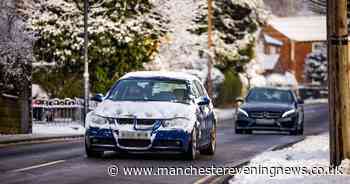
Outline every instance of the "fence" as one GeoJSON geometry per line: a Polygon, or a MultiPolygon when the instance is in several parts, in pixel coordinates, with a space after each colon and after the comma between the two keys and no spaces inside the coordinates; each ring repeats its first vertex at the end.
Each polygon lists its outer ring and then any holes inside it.
{"type": "MultiPolygon", "coordinates": [[[[55,99],[45,100],[32,100],[33,114],[33,123],[42,124],[57,124],[70,123],[83,124],[84,112],[84,100],[79,98],[72,99],[68,98],[64,99],[59,99],[55,99]]],[[[97,105],[97,101],[89,101],[89,110],[94,109],[97,105]]]]}

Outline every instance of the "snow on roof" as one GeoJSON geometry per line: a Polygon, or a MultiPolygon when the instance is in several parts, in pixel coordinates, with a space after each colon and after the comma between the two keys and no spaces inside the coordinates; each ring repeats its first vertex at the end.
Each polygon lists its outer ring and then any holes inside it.
{"type": "Polygon", "coordinates": [[[274,68],[278,61],[280,55],[278,54],[275,54],[271,55],[264,55],[261,60],[260,64],[263,69],[266,70],[270,70],[274,69],[274,68]]]}
{"type": "Polygon", "coordinates": [[[282,42],[274,38],[273,38],[270,36],[266,34],[263,34],[265,42],[273,45],[281,46],[284,44],[282,42]]]}
{"type": "Polygon", "coordinates": [[[298,17],[293,17],[277,18],[273,18],[267,23],[283,34],[292,40],[297,41],[324,41],[327,39],[326,18],[325,16],[309,16],[307,17],[302,16],[298,17]]]}
{"type": "Polygon", "coordinates": [[[139,71],[137,72],[131,72],[124,75],[121,79],[132,78],[157,78],[157,77],[174,79],[181,80],[199,80],[196,76],[186,73],[182,72],[178,72],[162,71],[139,71]]]}

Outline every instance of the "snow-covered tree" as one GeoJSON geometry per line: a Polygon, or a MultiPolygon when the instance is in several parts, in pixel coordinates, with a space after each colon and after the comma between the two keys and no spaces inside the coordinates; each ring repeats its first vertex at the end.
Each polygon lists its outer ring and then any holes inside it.
{"type": "MultiPolygon", "coordinates": [[[[251,60],[254,56],[254,51],[255,34],[259,27],[263,24],[266,19],[266,13],[264,9],[264,3],[260,0],[223,0],[219,1],[214,1],[213,11],[213,22],[214,26],[213,30],[214,34],[215,59],[217,66],[223,70],[230,69],[231,70],[243,65],[251,60]]],[[[194,21],[200,25],[193,29],[193,32],[200,35],[207,34],[207,4],[203,4],[202,9],[194,21]]]]}
{"type": "Polygon", "coordinates": [[[0,92],[4,92],[11,93],[17,95],[21,95],[21,93],[27,91],[28,86],[31,81],[31,66],[33,58],[32,55],[32,44],[34,37],[30,33],[26,31],[26,27],[23,21],[23,17],[19,14],[18,10],[19,6],[22,1],[18,0],[4,0],[0,2],[0,92]]]}
{"type": "MultiPolygon", "coordinates": [[[[92,88],[94,92],[105,92],[111,85],[117,79],[126,72],[142,68],[142,64],[149,61],[157,50],[158,39],[166,30],[162,25],[165,19],[159,16],[156,12],[152,12],[153,5],[151,0],[89,0],[90,5],[88,26],[89,38],[89,50],[90,72],[92,88]]],[[[55,63],[55,67],[51,68],[50,74],[42,75],[47,69],[39,68],[34,75],[34,79],[39,83],[44,83],[43,87],[48,91],[55,96],[62,96],[66,95],[73,96],[80,95],[81,91],[79,89],[83,67],[83,30],[84,26],[83,17],[83,0],[38,0],[39,2],[28,15],[31,30],[38,34],[39,38],[35,43],[34,48],[36,61],[40,63],[55,63]],[[72,86],[76,86],[76,92],[72,91],[72,86]],[[48,79],[56,80],[54,85],[48,79]]]]}
{"type": "Polygon", "coordinates": [[[327,85],[327,80],[328,76],[327,69],[327,57],[325,53],[325,52],[318,51],[316,52],[309,53],[305,60],[304,73],[305,79],[309,81],[313,84],[323,85],[327,85]]]}

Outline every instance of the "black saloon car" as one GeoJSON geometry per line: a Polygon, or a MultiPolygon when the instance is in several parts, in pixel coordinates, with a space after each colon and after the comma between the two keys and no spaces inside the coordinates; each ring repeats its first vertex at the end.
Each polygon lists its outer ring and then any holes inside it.
{"type": "Polygon", "coordinates": [[[290,132],[291,135],[298,135],[303,134],[304,118],[303,101],[298,99],[293,91],[289,89],[271,88],[264,88],[260,87],[251,89],[245,99],[237,99],[243,103],[237,108],[236,114],[236,118],[235,127],[236,134],[244,134],[242,133],[250,134],[254,130],[264,130],[285,131],[290,132]]]}

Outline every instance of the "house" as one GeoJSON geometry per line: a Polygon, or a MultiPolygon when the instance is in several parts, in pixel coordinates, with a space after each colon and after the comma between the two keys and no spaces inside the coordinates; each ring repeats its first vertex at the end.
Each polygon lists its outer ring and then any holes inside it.
{"type": "Polygon", "coordinates": [[[304,64],[306,56],[313,51],[319,50],[326,46],[327,35],[326,24],[326,16],[309,16],[307,17],[287,17],[281,18],[275,17],[268,21],[267,25],[262,29],[261,34],[264,39],[263,43],[264,55],[261,61],[266,68],[268,73],[282,73],[289,72],[294,73],[295,77],[299,83],[308,83],[304,79],[304,64]]]}
{"type": "Polygon", "coordinates": [[[283,42],[273,38],[270,36],[260,31],[257,41],[256,46],[256,56],[261,68],[264,72],[263,73],[265,76],[269,74],[274,73],[274,69],[279,59],[282,46],[283,46],[283,42]]]}

